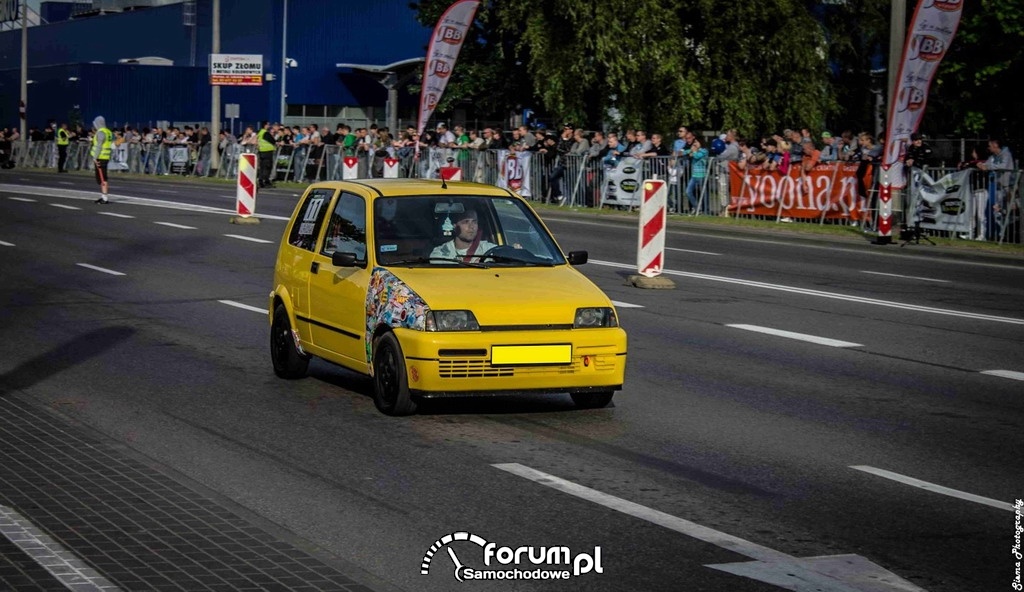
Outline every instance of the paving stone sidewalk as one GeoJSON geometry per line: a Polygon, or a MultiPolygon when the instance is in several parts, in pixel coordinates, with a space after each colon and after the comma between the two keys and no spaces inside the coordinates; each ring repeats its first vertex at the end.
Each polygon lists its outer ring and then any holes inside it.
{"type": "Polygon", "coordinates": [[[307,551],[276,537],[216,502],[49,412],[0,392],[0,590],[26,592],[41,590],[205,591],[372,592],[366,587],[307,551]]]}

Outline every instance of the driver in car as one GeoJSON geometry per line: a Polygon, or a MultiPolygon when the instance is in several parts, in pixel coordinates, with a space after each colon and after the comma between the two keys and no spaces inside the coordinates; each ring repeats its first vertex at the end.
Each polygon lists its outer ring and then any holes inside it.
{"type": "Polygon", "coordinates": [[[437,246],[431,253],[430,258],[453,259],[460,259],[466,262],[474,262],[479,260],[481,256],[498,245],[481,239],[478,218],[478,213],[474,210],[468,208],[457,216],[454,223],[454,233],[453,239],[437,246]]]}

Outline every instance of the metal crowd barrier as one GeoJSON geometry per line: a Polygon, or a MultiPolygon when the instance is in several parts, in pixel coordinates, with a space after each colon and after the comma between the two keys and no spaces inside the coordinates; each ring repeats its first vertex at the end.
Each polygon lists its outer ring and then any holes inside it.
{"type": "MultiPolygon", "coordinates": [[[[583,154],[557,155],[533,151],[529,171],[529,199],[572,207],[601,207],[605,205],[609,168],[599,159],[583,154]]],[[[231,179],[237,175],[239,154],[256,151],[256,147],[230,143],[224,146],[219,169],[215,173],[210,166],[212,142],[198,150],[160,143],[128,143],[112,170],[151,175],[183,174],[231,179]]],[[[684,192],[692,174],[688,162],[671,156],[631,160],[641,171],[641,179],[657,178],[669,181],[669,213],[721,215],[732,202],[727,162],[710,158],[707,175],[698,188],[698,203],[695,209],[689,203],[684,192]]],[[[1024,191],[1018,169],[997,180],[996,173],[972,175],[972,189],[967,207],[974,213],[986,210],[984,240],[1022,242],[1021,213],[1024,209],[1024,191]]],[[[499,183],[502,163],[497,150],[445,149],[423,149],[417,158],[412,152],[388,151],[398,161],[397,175],[404,178],[439,178],[441,166],[459,166],[464,180],[494,185],[499,183]]],[[[343,159],[347,156],[338,145],[279,146],[275,151],[271,176],[274,180],[305,183],[321,180],[341,180],[344,175],[343,159]]],[[[57,168],[57,150],[55,141],[29,142],[27,151],[21,142],[12,143],[11,157],[18,166],[34,168],[57,168]]],[[[384,173],[384,153],[361,152],[357,154],[356,178],[382,177],[384,173]]],[[[89,143],[80,141],[69,144],[67,163],[68,170],[93,170],[89,143]]],[[[872,216],[878,178],[875,174],[869,193],[867,216],[872,216]]],[[[907,190],[901,204],[893,204],[897,213],[910,210],[907,190]]],[[[927,168],[934,180],[940,178],[952,169],[927,168]]],[[[825,219],[824,211],[820,219],[795,221],[823,224],[825,219]]],[[[952,234],[941,231],[928,231],[934,235],[952,234]]]]}

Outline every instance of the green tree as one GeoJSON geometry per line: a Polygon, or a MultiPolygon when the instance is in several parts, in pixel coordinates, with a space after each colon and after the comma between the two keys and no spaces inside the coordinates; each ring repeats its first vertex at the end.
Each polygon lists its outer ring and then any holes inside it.
{"type": "Polygon", "coordinates": [[[959,28],[933,83],[922,128],[934,135],[981,136],[996,135],[1005,140],[1024,138],[1024,124],[1021,120],[1016,84],[1024,75],[1024,0],[981,0],[977,2],[965,2],[959,28]]]}

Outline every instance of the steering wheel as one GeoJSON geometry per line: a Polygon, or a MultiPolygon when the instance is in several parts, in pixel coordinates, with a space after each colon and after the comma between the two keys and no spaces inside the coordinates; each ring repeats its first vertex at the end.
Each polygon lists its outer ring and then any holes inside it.
{"type": "Polygon", "coordinates": [[[508,245],[498,245],[487,250],[484,254],[480,256],[480,261],[482,262],[489,258],[495,260],[500,259],[504,259],[523,262],[538,262],[539,260],[533,253],[523,248],[518,248],[508,245]]]}

